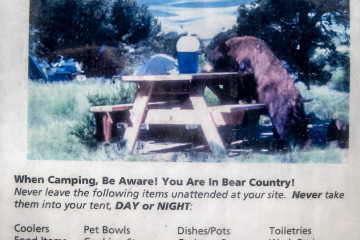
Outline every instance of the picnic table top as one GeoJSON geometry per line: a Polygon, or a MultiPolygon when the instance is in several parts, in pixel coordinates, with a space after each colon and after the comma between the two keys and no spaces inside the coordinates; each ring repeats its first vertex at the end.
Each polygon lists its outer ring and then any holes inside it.
{"type": "Polygon", "coordinates": [[[172,81],[188,81],[203,80],[220,79],[224,79],[237,76],[237,72],[217,72],[215,73],[200,73],[188,74],[166,75],[141,75],[143,76],[133,75],[123,76],[122,79],[123,81],[136,82],[151,82],[172,81]]]}

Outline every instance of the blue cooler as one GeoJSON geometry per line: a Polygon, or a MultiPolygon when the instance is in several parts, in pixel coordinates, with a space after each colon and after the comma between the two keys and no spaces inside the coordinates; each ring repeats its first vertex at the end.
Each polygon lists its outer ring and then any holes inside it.
{"type": "Polygon", "coordinates": [[[176,46],[178,55],[178,62],[179,72],[183,74],[192,73],[197,73],[198,71],[198,51],[200,47],[200,44],[196,36],[182,36],[178,41],[176,46]]]}

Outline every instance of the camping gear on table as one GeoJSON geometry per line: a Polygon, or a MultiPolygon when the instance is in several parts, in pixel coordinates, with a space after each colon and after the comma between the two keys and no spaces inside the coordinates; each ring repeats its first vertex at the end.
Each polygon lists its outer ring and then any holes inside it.
{"type": "Polygon", "coordinates": [[[198,40],[196,36],[182,36],[178,41],[176,47],[177,48],[178,58],[179,72],[184,74],[189,73],[197,73],[198,71],[198,53],[200,46],[199,40],[198,40]]]}
{"type": "Polygon", "coordinates": [[[176,64],[175,63],[175,59],[174,59],[170,56],[163,54],[157,54],[155,55],[154,55],[143,64],[139,66],[136,70],[135,76],[136,75],[165,75],[167,74],[174,69],[175,69],[176,64]]]}

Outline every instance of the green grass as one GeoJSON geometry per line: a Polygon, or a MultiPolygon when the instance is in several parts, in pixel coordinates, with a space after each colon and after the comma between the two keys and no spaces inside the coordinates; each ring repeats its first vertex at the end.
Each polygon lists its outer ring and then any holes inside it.
{"type": "Polygon", "coordinates": [[[106,149],[101,146],[97,146],[95,142],[89,143],[94,134],[95,129],[93,116],[89,112],[89,106],[94,105],[113,104],[127,102],[132,100],[135,90],[135,86],[121,83],[111,84],[108,82],[103,83],[102,79],[90,79],[84,82],[35,83],[29,80],[28,121],[28,159],[47,159],[70,160],[84,159],[93,160],[105,160],[114,158],[114,153],[106,149]],[[76,130],[82,128],[82,137],[87,136],[87,138],[80,138],[76,134],[76,130]]]}
{"type": "MultiPolygon", "coordinates": [[[[348,151],[336,148],[316,149],[307,152],[295,151],[292,155],[286,154],[274,154],[245,152],[238,155],[225,156],[203,152],[173,153],[151,155],[128,155],[117,143],[105,144],[96,142],[94,138],[95,127],[93,114],[89,113],[89,106],[94,105],[101,105],[127,103],[132,101],[136,90],[136,85],[118,82],[114,84],[93,78],[84,82],[40,83],[29,81],[28,118],[28,159],[81,160],[147,161],[176,162],[253,162],[257,163],[282,162],[290,162],[303,163],[318,162],[337,163],[342,162],[346,159],[348,151]]],[[[307,112],[315,112],[318,117],[324,120],[335,118],[348,119],[349,94],[331,90],[327,87],[320,87],[312,86],[310,91],[306,90],[305,86],[298,84],[304,98],[314,99],[312,103],[305,105],[307,112]]],[[[207,89],[205,95],[209,105],[218,104],[218,99],[207,89]]]]}

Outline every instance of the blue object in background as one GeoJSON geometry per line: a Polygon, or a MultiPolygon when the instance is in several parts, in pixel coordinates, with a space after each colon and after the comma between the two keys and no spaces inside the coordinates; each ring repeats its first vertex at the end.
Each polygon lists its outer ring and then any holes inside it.
{"type": "Polygon", "coordinates": [[[41,79],[45,82],[66,81],[75,80],[78,75],[84,73],[80,68],[80,64],[73,59],[65,59],[62,57],[55,63],[50,66],[46,61],[42,61],[40,64],[35,57],[29,55],[29,78],[33,80],[41,80],[41,79]]]}
{"type": "Polygon", "coordinates": [[[163,54],[157,54],[155,55],[154,55],[144,63],[137,68],[135,74],[138,75],[164,75],[168,74],[168,72],[176,68],[175,60],[170,56],[163,54]]]}
{"type": "Polygon", "coordinates": [[[48,79],[47,75],[44,72],[42,68],[38,63],[37,61],[33,56],[29,55],[29,61],[28,63],[29,67],[29,71],[28,75],[30,79],[44,79],[44,81],[47,81],[48,79]]]}

